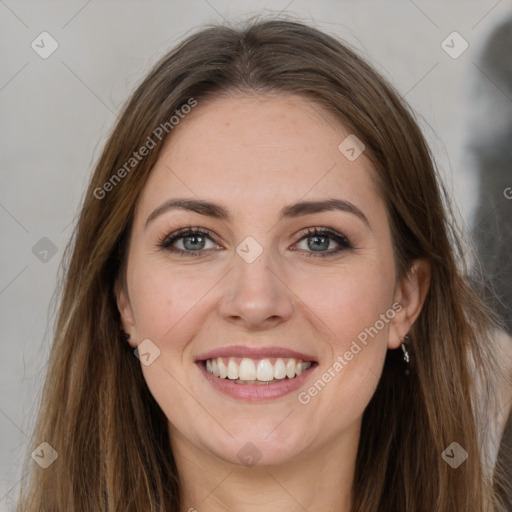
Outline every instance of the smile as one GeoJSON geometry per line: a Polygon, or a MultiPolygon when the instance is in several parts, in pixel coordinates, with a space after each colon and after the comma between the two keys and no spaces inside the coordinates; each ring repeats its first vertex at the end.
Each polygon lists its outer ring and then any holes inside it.
{"type": "Polygon", "coordinates": [[[228,379],[237,384],[249,384],[258,385],[275,383],[284,379],[293,379],[305,372],[312,366],[313,362],[294,358],[269,358],[255,359],[244,357],[218,357],[205,360],[205,367],[207,372],[221,379],[228,379]]]}
{"type": "Polygon", "coordinates": [[[308,380],[312,379],[316,368],[320,365],[314,355],[300,352],[290,348],[267,345],[257,347],[248,345],[232,345],[217,348],[197,356],[195,362],[206,381],[214,391],[238,400],[248,402],[269,401],[276,400],[299,390],[308,380]]]}

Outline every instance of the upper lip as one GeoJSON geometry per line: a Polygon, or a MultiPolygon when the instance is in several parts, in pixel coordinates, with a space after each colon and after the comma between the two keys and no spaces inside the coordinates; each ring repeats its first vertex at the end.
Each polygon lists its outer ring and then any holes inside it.
{"type": "Polygon", "coordinates": [[[281,347],[272,346],[266,347],[252,347],[240,345],[233,345],[215,349],[201,355],[196,358],[196,362],[203,361],[220,357],[244,357],[253,359],[274,358],[282,357],[299,359],[306,362],[316,362],[315,357],[296,351],[281,347]]]}

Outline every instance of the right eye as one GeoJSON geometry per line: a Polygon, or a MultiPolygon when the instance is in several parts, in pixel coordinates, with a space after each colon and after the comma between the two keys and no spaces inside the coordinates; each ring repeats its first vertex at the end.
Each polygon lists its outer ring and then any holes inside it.
{"type": "Polygon", "coordinates": [[[182,256],[199,256],[212,249],[211,248],[204,247],[208,240],[213,243],[216,247],[221,247],[215,243],[209,231],[198,228],[193,228],[189,227],[178,230],[166,236],[163,240],[158,243],[159,247],[168,251],[176,253],[182,256]],[[182,243],[183,248],[173,247],[177,242],[182,243]]]}

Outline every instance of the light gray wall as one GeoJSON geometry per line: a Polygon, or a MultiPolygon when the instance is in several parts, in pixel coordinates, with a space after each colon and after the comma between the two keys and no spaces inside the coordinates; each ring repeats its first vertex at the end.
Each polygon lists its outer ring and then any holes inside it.
{"type": "MultiPolygon", "coordinates": [[[[56,284],[57,271],[87,180],[122,103],[158,57],[197,26],[207,22],[235,21],[251,14],[286,11],[352,43],[400,90],[423,118],[422,124],[466,225],[470,223],[476,202],[475,168],[465,148],[472,122],[470,86],[474,77],[485,78],[475,64],[486,38],[495,25],[512,14],[510,0],[450,1],[368,1],[290,0],[259,2],[255,1],[193,0],[188,2],[83,0],[62,2],[2,0],[0,4],[1,63],[0,94],[0,139],[2,143],[0,194],[1,265],[0,286],[1,357],[0,363],[0,510],[11,510],[17,495],[27,437],[32,428],[43,382],[51,338],[49,303],[56,284]],[[453,30],[461,34],[470,46],[457,60],[449,56],[440,45],[453,30]],[[40,53],[51,50],[50,39],[38,37],[45,30],[59,43],[56,51],[44,60],[31,48],[32,41],[40,53]]],[[[460,49],[461,41],[447,39],[453,51],[460,49]]]]}

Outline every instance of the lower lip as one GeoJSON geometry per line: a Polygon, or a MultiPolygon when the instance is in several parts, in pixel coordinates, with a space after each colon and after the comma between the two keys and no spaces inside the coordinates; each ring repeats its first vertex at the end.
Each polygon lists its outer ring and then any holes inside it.
{"type": "Polygon", "coordinates": [[[308,379],[318,365],[314,362],[311,367],[302,374],[291,379],[284,379],[268,385],[263,384],[259,385],[252,384],[237,384],[233,381],[229,379],[223,379],[208,372],[202,362],[198,362],[197,365],[205,377],[212,385],[216,389],[222,393],[231,397],[250,402],[277,399],[295,391],[308,379]]]}

